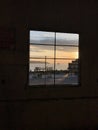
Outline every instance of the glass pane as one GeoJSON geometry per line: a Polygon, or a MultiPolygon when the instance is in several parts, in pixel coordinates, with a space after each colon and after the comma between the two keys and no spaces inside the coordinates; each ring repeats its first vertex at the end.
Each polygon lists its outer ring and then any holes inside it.
{"type": "Polygon", "coordinates": [[[53,85],[54,83],[54,59],[47,59],[48,64],[46,63],[45,75],[46,85],[53,85]]]}
{"type": "Polygon", "coordinates": [[[68,67],[69,63],[73,62],[71,61],[73,60],[60,59],[56,59],[56,70],[59,71],[63,71],[68,70],[68,67]]]}
{"type": "Polygon", "coordinates": [[[66,33],[56,33],[56,45],[77,45],[78,47],[79,41],[79,35],[78,34],[66,33]]]}
{"type": "Polygon", "coordinates": [[[56,46],[56,58],[74,58],[72,59],[77,58],[78,58],[78,47],[72,47],[60,46],[56,46]]]}
{"type": "Polygon", "coordinates": [[[45,59],[39,59],[41,58],[36,59],[32,59],[34,58],[30,59],[30,66],[29,67],[30,71],[37,71],[35,70],[40,71],[44,71],[45,65],[45,59]]]}
{"type": "Polygon", "coordinates": [[[53,45],[54,43],[54,39],[55,33],[53,32],[37,31],[30,31],[30,43],[39,44],[45,44],[45,45],[49,44],[53,45]]]}
{"type": "Polygon", "coordinates": [[[32,59],[30,63],[30,67],[28,68],[30,68],[29,73],[29,85],[47,85],[54,84],[54,59],[42,59],[38,58],[40,59],[32,59]]]}
{"type": "Polygon", "coordinates": [[[78,68],[78,59],[74,60],[70,61],[72,60],[60,60],[62,59],[58,60],[56,58],[56,67],[55,80],[55,84],[68,84],[75,85],[73,84],[77,85],[78,83],[78,74],[79,76],[78,71],[79,73],[78,68]]]}
{"type": "Polygon", "coordinates": [[[50,58],[54,58],[54,46],[50,46],[38,45],[30,45],[30,57],[35,57],[46,58],[44,57],[50,58]]]}

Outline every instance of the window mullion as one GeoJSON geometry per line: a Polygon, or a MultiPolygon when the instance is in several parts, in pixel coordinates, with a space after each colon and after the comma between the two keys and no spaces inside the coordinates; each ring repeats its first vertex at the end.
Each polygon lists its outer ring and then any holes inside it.
{"type": "Polygon", "coordinates": [[[56,63],[56,32],[55,32],[54,45],[54,86],[55,84],[55,75],[56,63]]]}

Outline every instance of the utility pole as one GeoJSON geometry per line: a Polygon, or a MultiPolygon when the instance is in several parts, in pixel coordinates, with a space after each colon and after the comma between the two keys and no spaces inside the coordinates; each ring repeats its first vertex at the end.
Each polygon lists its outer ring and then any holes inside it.
{"type": "Polygon", "coordinates": [[[45,58],[45,86],[46,84],[46,61],[47,63],[46,59],[46,55],[45,58]]]}

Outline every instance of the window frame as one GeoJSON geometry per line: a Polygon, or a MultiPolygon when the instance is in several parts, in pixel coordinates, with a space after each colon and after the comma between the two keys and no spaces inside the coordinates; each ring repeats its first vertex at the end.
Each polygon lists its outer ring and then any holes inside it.
{"type": "MultiPolygon", "coordinates": [[[[80,53],[80,33],[75,32],[71,32],[59,31],[55,31],[51,30],[53,31],[47,30],[42,30],[38,29],[40,30],[36,29],[38,30],[34,29],[30,29],[28,35],[29,33],[28,37],[29,35],[28,42],[29,40],[28,49],[28,79],[27,77],[28,81],[28,82],[27,82],[29,87],[36,88],[58,88],[73,87],[77,87],[81,86],[81,76],[80,71],[81,66],[80,62],[81,64],[80,60],[81,62],[80,53]],[[77,47],[78,47],[78,57],[79,55],[78,60],[79,58],[78,65],[78,73],[79,71],[78,79],[78,83],[76,84],[49,84],[43,85],[45,84],[41,85],[29,85],[29,71],[30,65],[29,66],[30,62],[30,31],[38,31],[47,32],[51,32],[55,33],[56,36],[56,33],[63,33],[78,34],[79,36],[78,43],[79,43],[77,47]]],[[[57,46],[67,46],[65,45],[56,45],[57,46]]],[[[54,47],[55,45],[49,45],[54,47]]],[[[55,74],[55,68],[54,70],[54,76],[55,74]]],[[[45,45],[46,44],[42,45],[45,46],[45,45]]],[[[40,45],[42,44],[37,44],[40,45]]],[[[54,57],[53,60],[55,59],[54,57]]],[[[60,59],[62,59],[61,57],[60,59]]],[[[56,39],[55,40],[56,42],[56,39]]]]}

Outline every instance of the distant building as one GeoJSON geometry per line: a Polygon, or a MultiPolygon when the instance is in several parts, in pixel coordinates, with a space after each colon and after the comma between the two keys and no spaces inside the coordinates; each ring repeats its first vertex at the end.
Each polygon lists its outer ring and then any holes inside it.
{"type": "Polygon", "coordinates": [[[69,74],[74,74],[78,75],[78,71],[79,67],[78,68],[79,64],[79,59],[77,59],[75,60],[70,63],[69,62],[68,68],[69,74]]]}

